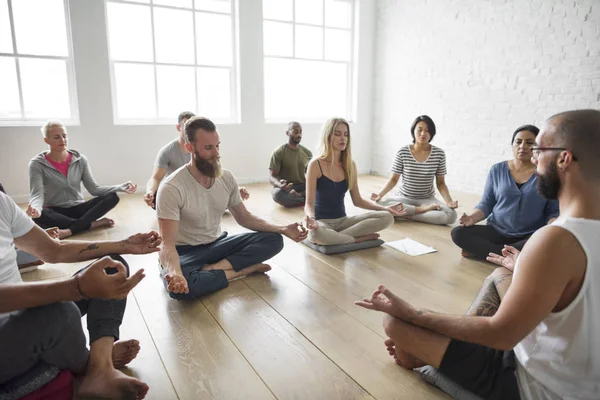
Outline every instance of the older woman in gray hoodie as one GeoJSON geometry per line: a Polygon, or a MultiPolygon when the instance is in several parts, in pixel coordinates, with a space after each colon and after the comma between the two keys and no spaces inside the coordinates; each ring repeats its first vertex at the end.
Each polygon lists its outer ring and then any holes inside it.
{"type": "Polygon", "coordinates": [[[59,227],[59,238],[64,238],[80,232],[104,226],[114,226],[114,220],[107,218],[102,218],[106,213],[116,206],[119,200],[116,192],[134,193],[138,187],[130,182],[114,186],[101,186],[97,184],[91,172],[87,158],[75,150],[67,149],[67,133],[66,128],[62,123],[55,121],[49,121],[41,128],[44,140],[49,145],[49,151],[40,153],[29,162],[30,198],[27,214],[42,228],[59,227]],[[81,190],[81,182],[94,198],[85,202],[81,190]]]}

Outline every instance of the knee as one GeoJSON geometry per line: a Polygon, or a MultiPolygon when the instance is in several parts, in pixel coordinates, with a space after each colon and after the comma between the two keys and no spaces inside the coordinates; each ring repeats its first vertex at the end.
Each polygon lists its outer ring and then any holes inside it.
{"type": "Polygon", "coordinates": [[[463,247],[464,239],[466,233],[465,230],[469,228],[467,228],[462,226],[458,226],[454,228],[453,228],[451,232],[451,237],[453,241],[457,246],[462,247],[463,247]]]}
{"type": "Polygon", "coordinates": [[[264,233],[267,235],[264,240],[268,242],[269,244],[269,248],[273,249],[274,254],[278,253],[283,249],[284,243],[282,235],[277,233],[264,233]]]}
{"type": "MultiPolygon", "coordinates": [[[[121,256],[117,254],[109,254],[108,257],[109,257],[115,261],[120,262],[125,268],[127,277],[131,276],[130,275],[130,268],[126,260],[121,256]]],[[[111,270],[107,270],[107,274],[112,274],[116,273],[116,270],[112,269],[111,270]]]]}
{"type": "Polygon", "coordinates": [[[383,327],[385,332],[387,336],[391,338],[393,335],[394,337],[394,332],[396,329],[397,325],[399,321],[397,318],[390,315],[386,313],[384,313],[383,322],[383,327]]]}
{"type": "Polygon", "coordinates": [[[446,207],[448,208],[444,210],[446,215],[446,217],[445,224],[448,225],[455,223],[455,222],[457,219],[457,214],[456,210],[449,207],[446,207]]]}
{"type": "Polygon", "coordinates": [[[81,322],[81,313],[75,302],[60,302],[36,308],[36,310],[40,313],[40,317],[52,321],[52,326],[57,324],[62,327],[80,326],[81,322]]]}
{"type": "Polygon", "coordinates": [[[118,197],[117,193],[110,193],[104,196],[104,200],[108,206],[115,207],[119,202],[119,195],[118,197]]]}
{"type": "Polygon", "coordinates": [[[382,220],[385,225],[385,228],[387,228],[391,226],[394,222],[395,221],[394,217],[391,213],[386,211],[382,211],[382,220]]]}

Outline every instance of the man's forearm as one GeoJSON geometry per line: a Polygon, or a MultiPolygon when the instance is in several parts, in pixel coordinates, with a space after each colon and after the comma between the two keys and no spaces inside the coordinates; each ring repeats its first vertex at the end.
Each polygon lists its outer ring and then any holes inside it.
{"type": "Polygon", "coordinates": [[[153,177],[149,179],[146,186],[146,193],[153,192],[151,193],[156,193],[160,183],[160,180],[157,179],[153,177]]]}
{"type": "Polygon", "coordinates": [[[441,314],[435,313],[429,310],[422,309],[417,311],[414,317],[408,322],[421,327],[425,328],[453,339],[478,344],[497,349],[510,350],[514,344],[509,342],[508,335],[495,329],[492,323],[492,317],[478,316],[468,316],[441,314]]]}
{"type": "Polygon", "coordinates": [[[164,246],[159,253],[159,258],[161,265],[166,271],[167,273],[172,274],[183,275],[181,268],[179,255],[174,247],[170,246],[164,246]]]}
{"type": "Polygon", "coordinates": [[[277,177],[271,175],[270,177],[269,175],[269,180],[272,185],[277,188],[281,188],[281,186],[280,179],[277,177]]]}
{"type": "Polygon", "coordinates": [[[50,261],[59,262],[73,262],[84,261],[101,257],[110,254],[127,254],[128,252],[127,246],[125,241],[107,241],[91,242],[61,241],[56,243],[58,247],[54,256],[55,257],[50,257],[50,261]]]}
{"type": "Polygon", "coordinates": [[[260,218],[250,214],[249,213],[244,220],[239,222],[241,226],[250,230],[258,232],[268,232],[281,233],[284,227],[280,226],[274,225],[260,218]]]}
{"type": "Polygon", "coordinates": [[[46,282],[29,282],[14,284],[4,284],[0,285],[0,313],[4,313],[19,310],[51,304],[63,301],[76,301],[81,299],[75,278],[62,281],[46,282]]]}

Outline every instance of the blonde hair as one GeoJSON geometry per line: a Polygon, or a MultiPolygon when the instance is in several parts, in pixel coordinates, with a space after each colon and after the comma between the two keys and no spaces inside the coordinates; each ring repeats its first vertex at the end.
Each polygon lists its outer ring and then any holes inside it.
{"type": "Polygon", "coordinates": [[[63,123],[57,120],[48,120],[41,128],[41,132],[44,138],[48,138],[48,134],[51,129],[57,127],[62,127],[65,131],[66,133],[66,128],[63,123]]]}
{"type": "Polygon", "coordinates": [[[353,162],[351,152],[351,139],[349,122],[342,118],[334,117],[328,119],[323,125],[321,131],[321,135],[319,143],[319,151],[320,155],[319,158],[321,158],[332,163],[337,160],[332,159],[334,155],[332,145],[333,138],[336,127],[340,124],[345,124],[348,130],[348,139],[346,149],[341,152],[341,161],[345,176],[348,183],[348,188],[352,190],[353,183],[355,178],[354,173],[353,162]]]}

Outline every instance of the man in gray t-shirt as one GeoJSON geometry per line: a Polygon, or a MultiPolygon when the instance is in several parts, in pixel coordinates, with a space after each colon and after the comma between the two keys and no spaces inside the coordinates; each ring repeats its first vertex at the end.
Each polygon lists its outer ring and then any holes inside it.
{"type": "Polygon", "coordinates": [[[229,281],[252,273],[269,271],[271,267],[263,262],[280,252],[283,246],[282,233],[297,242],[306,239],[307,231],[298,223],[282,226],[273,225],[257,217],[248,211],[242,201],[236,180],[230,171],[221,169],[219,150],[220,137],[213,122],[205,118],[193,117],[187,123],[185,129],[186,147],[192,156],[192,162],[177,170],[160,185],[157,197],[157,213],[160,231],[163,236],[163,246],[160,253],[161,273],[170,296],[176,300],[193,299],[226,287],[229,281]],[[221,218],[227,208],[238,224],[254,232],[231,235],[221,231],[221,218]]]}

